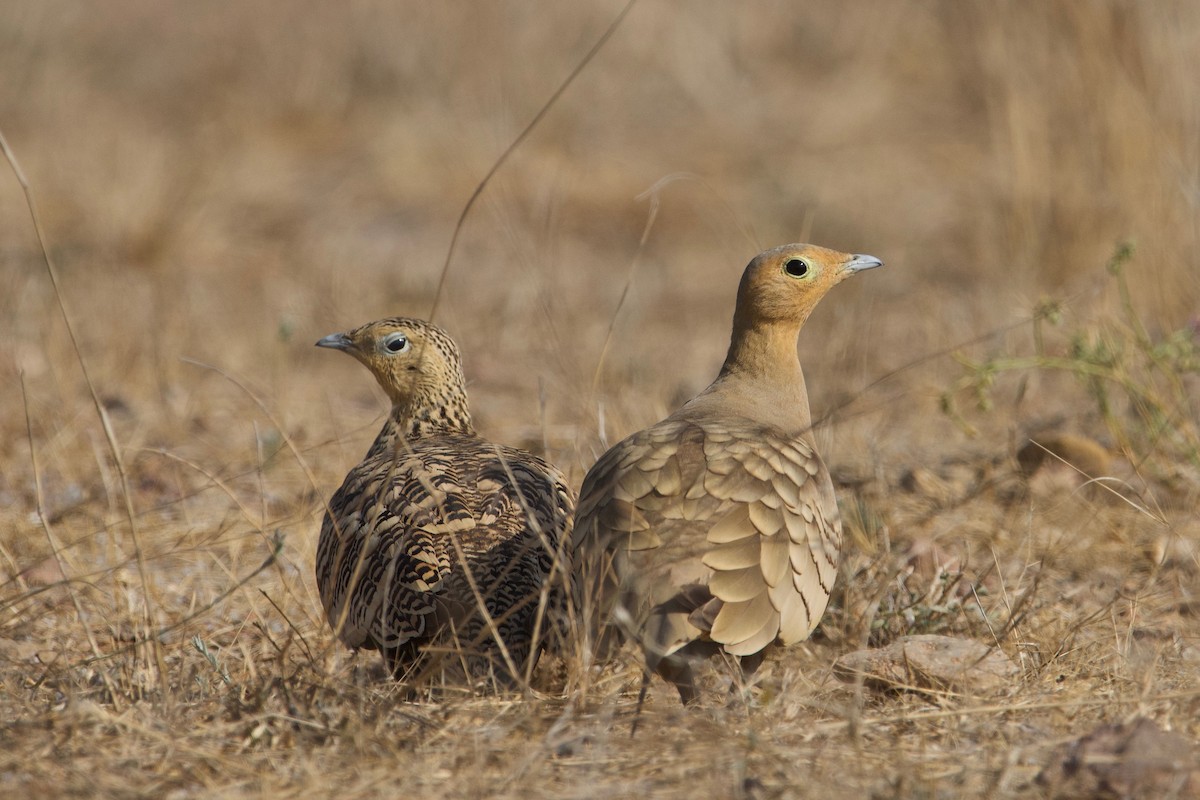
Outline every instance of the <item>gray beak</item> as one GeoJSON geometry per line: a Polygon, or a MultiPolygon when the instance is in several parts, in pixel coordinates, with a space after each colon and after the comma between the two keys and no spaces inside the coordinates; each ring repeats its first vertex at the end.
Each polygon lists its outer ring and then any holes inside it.
{"type": "Polygon", "coordinates": [[[883,266],[883,262],[879,259],[873,256],[861,254],[855,254],[852,258],[843,265],[843,271],[852,273],[875,268],[883,266]]]}
{"type": "Polygon", "coordinates": [[[348,350],[351,346],[351,341],[345,333],[335,333],[327,336],[316,342],[316,346],[331,348],[344,351],[348,350]]]}

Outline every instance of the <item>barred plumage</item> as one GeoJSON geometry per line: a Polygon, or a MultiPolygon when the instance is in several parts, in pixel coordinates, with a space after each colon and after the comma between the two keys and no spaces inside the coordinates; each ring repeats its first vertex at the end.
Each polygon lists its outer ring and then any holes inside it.
{"type": "Polygon", "coordinates": [[[565,549],[575,497],[556,468],[526,452],[477,437],[470,419],[458,348],[445,332],[428,322],[406,318],[389,318],[324,338],[316,344],[352,354],[372,372],[393,403],[392,411],[363,461],[352,469],[330,501],[319,539],[316,573],[321,599],[331,625],[346,645],[379,650],[396,677],[413,676],[431,666],[444,673],[508,684],[531,668],[562,612],[565,549]]]}
{"type": "Polygon", "coordinates": [[[808,397],[796,351],[797,333],[822,295],[850,274],[882,265],[875,257],[844,254],[808,245],[789,245],[760,254],[747,266],[740,284],[729,353],[718,377],[707,389],[664,420],[623,440],[601,457],[584,478],[573,536],[584,618],[594,646],[604,651],[616,631],[642,645],[647,668],[675,684],[685,704],[697,698],[692,662],[721,651],[741,658],[743,669],[753,670],[771,643],[793,644],[808,637],[824,612],[836,576],[842,529],[830,475],[812,444],[808,397]]]}

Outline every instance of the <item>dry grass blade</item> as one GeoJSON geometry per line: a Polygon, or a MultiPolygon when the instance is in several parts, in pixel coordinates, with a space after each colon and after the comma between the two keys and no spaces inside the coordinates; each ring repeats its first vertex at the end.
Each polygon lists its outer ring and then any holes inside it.
{"type": "Polygon", "coordinates": [[[590,49],[576,65],[529,122],[493,163],[486,175],[479,182],[463,207],[452,234],[431,307],[426,319],[436,321],[438,308],[444,293],[446,281],[459,235],[472,208],[492,178],[526,138],[530,135],[567,89],[591,62],[615,33],[638,0],[629,0],[590,49]]]}
{"type": "MultiPolygon", "coordinates": [[[[28,403],[23,373],[20,377],[30,455],[30,459],[33,476],[38,520],[49,544],[52,556],[62,575],[76,613],[76,618],[86,637],[94,657],[98,659],[102,656],[90,621],[84,610],[76,590],[63,561],[62,548],[54,533],[44,505],[41,472],[38,464],[37,453],[33,437],[32,422],[29,416],[28,403]]],[[[122,707],[122,702],[108,674],[102,674],[102,679],[113,701],[114,707],[119,713],[122,707]]]]}
{"type": "MultiPolygon", "coordinates": [[[[30,185],[7,141],[0,130],[0,147],[22,189],[46,269],[52,285],[56,301],[78,362],[120,478],[122,500],[134,548],[134,555],[142,590],[143,625],[146,631],[152,631],[155,625],[153,597],[151,591],[125,463],[108,415],[88,371],[60,285],[58,275],[48,250],[30,185]]],[[[161,701],[166,701],[169,688],[165,665],[161,648],[156,638],[150,638],[147,664],[158,676],[161,701]]]]}
{"type": "Polygon", "coordinates": [[[276,563],[284,547],[284,537],[277,530],[271,542],[272,549],[260,565],[229,587],[220,593],[211,601],[198,609],[169,625],[153,631],[150,635],[136,639],[124,647],[84,660],[82,664],[90,664],[116,657],[149,642],[161,642],[168,634],[181,629],[218,607],[227,599],[261,573],[276,563]]]}

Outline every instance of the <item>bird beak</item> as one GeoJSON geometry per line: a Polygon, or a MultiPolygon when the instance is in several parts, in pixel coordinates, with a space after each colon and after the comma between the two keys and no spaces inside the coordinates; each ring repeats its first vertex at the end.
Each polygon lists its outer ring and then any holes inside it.
{"type": "Polygon", "coordinates": [[[352,343],[349,337],[344,333],[334,333],[323,338],[316,342],[316,346],[331,348],[344,351],[348,351],[352,347],[352,343]]]}
{"type": "Polygon", "coordinates": [[[842,268],[842,272],[852,273],[883,266],[883,262],[879,259],[873,256],[861,254],[855,254],[849,261],[845,262],[842,268]]]}

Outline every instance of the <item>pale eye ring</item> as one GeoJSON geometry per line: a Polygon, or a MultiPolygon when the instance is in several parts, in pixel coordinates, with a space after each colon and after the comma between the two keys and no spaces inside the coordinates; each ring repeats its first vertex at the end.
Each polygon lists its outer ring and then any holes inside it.
{"type": "Polygon", "coordinates": [[[402,353],[409,349],[410,343],[406,335],[401,332],[395,332],[386,336],[382,341],[382,347],[387,353],[394,354],[402,353]]]}
{"type": "Polygon", "coordinates": [[[800,278],[804,277],[808,274],[810,269],[808,263],[802,259],[794,258],[785,262],[784,269],[785,273],[792,277],[800,278]]]}

